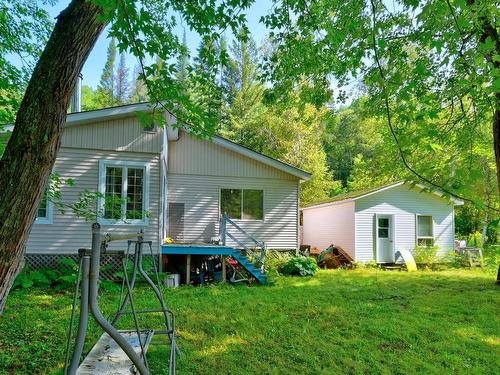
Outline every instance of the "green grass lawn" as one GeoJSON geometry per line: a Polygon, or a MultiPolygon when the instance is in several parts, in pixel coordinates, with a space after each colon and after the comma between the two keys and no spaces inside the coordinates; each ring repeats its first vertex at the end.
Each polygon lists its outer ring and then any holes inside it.
{"type": "MultiPolygon", "coordinates": [[[[320,272],[313,278],[279,278],[274,286],[265,287],[240,285],[234,286],[183,287],[165,292],[170,306],[176,312],[178,341],[183,353],[178,362],[178,374],[342,374],[346,373],[417,374],[497,374],[500,367],[500,288],[494,284],[495,276],[492,271],[468,270],[428,271],[412,273],[374,270],[333,270],[320,272]]],[[[0,318],[0,374],[61,373],[72,294],[36,290],[15,290],[10,296],[4,316],[0,318]]],[[[153,374],[167,373],[162,361],[165,349],[158,335],[149,349],[153,374]]],[[[116,290],[103,295],[100,302],[106,312],[111,312],[116,306],[116,290]]],[[[139,307],[154,307],[154,299],[142,290],[137,300],[139,307]]],[[[93,322],[89,332],[87,350],[101,334],[93,322]]],[[[148,322],[160,321],[155,317],[148,322]]]]}

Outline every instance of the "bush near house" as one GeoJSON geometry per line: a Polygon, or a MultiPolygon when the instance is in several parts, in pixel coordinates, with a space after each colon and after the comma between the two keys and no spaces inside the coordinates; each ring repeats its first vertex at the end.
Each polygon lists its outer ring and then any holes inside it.
{"type": "Polygon", "coordinates": [[[439,246],[435,245],[436,246],[417,246],[413,249],[412,253],[416,263],[419,265],[429,266],[435,263],[439,260],[437,254],[439,250],[439,246]]]}
{"type": "Polygon", "coordinates": [[[318,267],[316,259],[312,257],[297,256],[290,259],[285,265],[281,267],[280,272],[285,275],[298,276],[312,276],[318,271],[319,267],[318,267]]]}

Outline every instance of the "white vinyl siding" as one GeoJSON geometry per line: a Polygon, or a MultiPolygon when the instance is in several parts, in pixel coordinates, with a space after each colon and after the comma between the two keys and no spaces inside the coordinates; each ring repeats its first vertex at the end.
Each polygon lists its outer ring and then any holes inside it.
{"type": "Polygon", "coordinates": [[[342,203],[302,210],[303,216],[303,220],[302,243],[323,250],[333,244],[341,247],[354,258],[355,243],[354,222],[354,202],[345,202],[342,203]]]}
{"type": "MultiPolygon", "coordinates": [[[[238,177],[225,177],[169,174],[168,179],[168,195],[167,202],[172,203],[184,203],[184,228],[183,241],[190,242],[206,242],[219,234],[219,199],[220,189],[230,187],[239,188],[264,189],[264,220],[233,220],[260,241],[264,241],[269,249],[297,249],[297,214],[298,210],[297,201],[297,185],[296,181],[283,180],[261,179],[238,177]]],[[[228,227],[230,233],[235,234],[240,239],[244,238],[228,227]]],[[[228,245],[234,245],[228,241],[228,245]]],[[[245,243],[251,245],[250,241],[245,243]]]]}
{"type": "Polygon", "coordinates": [[[394,250],[402,249],[413,250],[416,243],[416,221],[417,215],[427,215],[433,218],[433,229],[434,243],[440,248],[439,255],[443,255],[453,249],[454,240],[453,203],[432,193],[424,192],[418,188],[412,188],[407,185],[402,185],[355,200],[356,242],[356,261],[368,261],[373,259],[375,249],[374,248],[374,222],[376,214],[394,215],[394,250]]]}
{"type": "MultiPolygon", "coordinates": [[[[146,163],[150,165],[149,196],[154,197],[159,197],[160,182],[159,177],[160,154],[103,151],[90,149],[72,149],[62,147],[59,152],[56,160],[55,169],[63,179],[72,178],[75,182],[74,186],[62,185],[62,197],[65,202],[72,203],[78,200],[78,193],[83,190],[98,191],[99,175],[99,160],[124,160],[141,163],[146,163]]],[[[76,253],[79,248],[91,247],[91,223],[75,216],[67,209],[64,215],[54,208],[52,225],[33,225],[27,244],[27,253],[76,253]]],[[[103,232],[126,233],[135,233],[141,229],[145,228],[145,239],[153,241],[153,249],[158,249],[159,227],[159,199],[151,199],[149,206],[150,218],[147,226],[126,224],[110,225],[102,225],[103,232]]],[[[124,242],[113,244],[113,247],[124,247],[124,242]]]]}
{"type": "Polygon", "coordinates": [[[200,175],[243,177],[251,177],[277,179],[284,179],[297,181],[297,177],[295,177],[282,171],[222,147],[208,140],[201,140],[181,130],[179,140],[173,142],[169,142],[169,173],[179,174],[200,175]]]}
{"type": "MultiPolygon", "coordinates": [[[[184,232],[181,239],[186,242],[206,242],[219,235],[220,205],[220,189],[262,190],[263,194],[263,220],[233,220],[259,241],[264,241],[269,249],[298,249],[298,221],[299,187],[296,177],[219,146],[208,140],[201,140],[181,130],[179,140],[169,142],[168,175],[168,203],[184,203],[184,232]]],[[[228,226],[228,230],[240,240],[244,238],[228,226]]],[[[253,243],[245,241],[248,246],[253,243]]],[[[228,245],[236,245],[228,241],[228,245]]]]}
{"type": "Polygon", "coordinates": [[[163,128],[154,132],[144,131],[144,128],[135,115],[128,117],[98,122],[91,124],[73,125],[67,124],[64,130],[61,143],[63,147],[117,151],[123,151],[145,153],[161,153],[164,134],[163,128]]]}

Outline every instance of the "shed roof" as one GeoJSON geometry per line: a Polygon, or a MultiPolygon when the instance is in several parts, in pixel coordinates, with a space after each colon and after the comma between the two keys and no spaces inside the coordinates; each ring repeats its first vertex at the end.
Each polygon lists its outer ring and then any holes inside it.
{"type": "Polygon", "coordinates": [[[453,196],[449,197],[443,192],[439,190],[433,190],[421,183],[414,183],[407,181],[398,181],[393,183],[380,186],[373,188],[354,191],[339,195],[323,200],[306,205],[302,209],[306,209],[342,203],[350,201],[354,201],[370,195],[379,193],[405,184],[411,187],[415,187],[421,190],[424,190],[437,195],[440,197],[447,198],[452,201],[456,205],[463,205],[463,201],[453,196]]]}

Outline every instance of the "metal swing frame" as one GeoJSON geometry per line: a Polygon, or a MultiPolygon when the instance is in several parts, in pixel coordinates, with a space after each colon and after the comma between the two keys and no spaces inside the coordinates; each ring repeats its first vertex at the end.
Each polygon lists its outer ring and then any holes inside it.
{"type": "Polygon", "coordinates": [[[67,343],[64,374],[74,375],[78,370],[85,340],[88,323],[89,311],[98,324],[116,343],[125,353],[129,357],[138,373],[145,375],[150,374],[145,347],[146,343],[141,339],[141,333],[147,333],[166,334],[170,343],[169,366],[169,374],[174,375],[176,371],[176,354],[180,353],[175,341],[175,316],[171,310],[167,309],[160,287],[158,269],[153,252],[151,241],[145,241],[143,232],[131,235],[102,235],[100,224],[94,223],[92,227],[92,249],[79,249],[79,267],[73,302],[73,306],[67,343]],[[100,260],[101,253],[122,256],[123,277],[118,308],[112,319],[107,320],[102,313],[98,304],[98,299],[100,260]],[[160,309],[136,310],[132,292],[136,282],[138,273],[143,277],[156,296],[160,305],[160,309]],[[138,354],[122,335],[115,326],[122,315],[132,315],[140,347],[140,354],[138,354]],[[163,313],[167,329],[140,331],[137,315],[146,313],[163,313]],[[157,286],[143,268],[143,244],[148,244],[156,276],[157,286]],[[76,306],[79,294],[79,288],[81,288],[80,299],[80,313],[77,333],[74,348],[71,356],[70,351],[76,312],[76,306]],[[112,251],[107,249],[109,243],[117,240],[127,240],[127,251],[112,251]],[[134,245],[132,275],[129,279],[128,265],[131,245],[134,245]],[[130,304],[130,310],[126,309],[130,304]]]}

